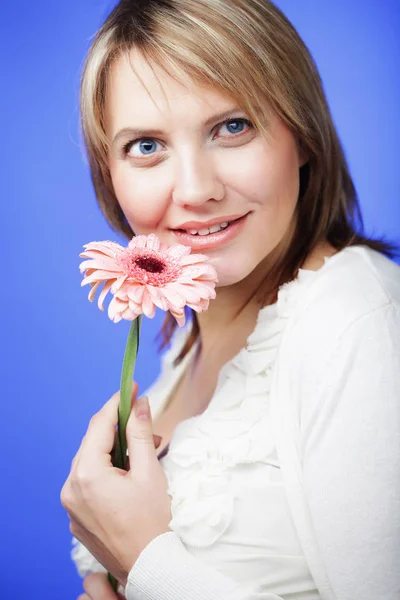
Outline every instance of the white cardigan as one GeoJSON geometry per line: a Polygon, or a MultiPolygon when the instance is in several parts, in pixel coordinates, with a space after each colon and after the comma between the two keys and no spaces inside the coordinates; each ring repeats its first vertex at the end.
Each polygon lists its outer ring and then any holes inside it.
{"type": "MultiPolygon", "coordinates": [[[[381,255],[364,247],[348,248],[329,258],[318,272],[312,273],[293,307],[288,305],[288,319],[282,335],[272,374],[270,397],[271,414],[278,457],[293,521],[312,576],[323,600],[398,600],[400,592],[400,268],[381,255]]],[[[279,600],[280,596],[270,593],[259,593],[255,585],[241,585],[202,562],[188,551],[176,533],[172,531],[156,537],[143,551],[129,574],[125,595],[131,600],[279,600]]],[[[81,575],[102,568],[90,562],[82,546],[76,545],[72,554],[81,575]]],[[[280,303],[291,303],[293,286],[293,281],[280,289],[280,303]]],[[[157,382],[157,388],[167,383],[165,373],[157,382]]],[[[303,276],[312,272],[302,270],[303,276]]]]}

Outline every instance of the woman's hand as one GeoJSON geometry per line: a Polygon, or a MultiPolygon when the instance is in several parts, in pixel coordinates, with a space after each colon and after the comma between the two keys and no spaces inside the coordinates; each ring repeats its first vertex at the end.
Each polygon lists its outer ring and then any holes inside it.
{"type": "Polygon", "coordinates": [[[61,491],[61,502],[71,518],[70,531],[125,588],[129,572],[142,551],[155,537],[170,530],[168,526],[171,519],[171,500],[167,492],[168,486],[166,477],[157,457],[154,445],[151,416],[147,398],[136,399],[137,385],[133,384],[132,400],[134,404],[127,426],[126,433],[130,463],[129,472],[113,467],[110,454],[114,445],[115,431],[118,421],[119,392],[115,394],[92,419],[71,466],[71,471],[61,491]]]}
{"type": "Polygon", "coordinates": [[[125,596],[119,593],[115,594],[110,584],[107,579],[107,575],[103,573],[93,573],[87,576],[86,576],[83,582],[83,586],[86,593],[80,595],[76,600],[125,600],[125,596]]]}

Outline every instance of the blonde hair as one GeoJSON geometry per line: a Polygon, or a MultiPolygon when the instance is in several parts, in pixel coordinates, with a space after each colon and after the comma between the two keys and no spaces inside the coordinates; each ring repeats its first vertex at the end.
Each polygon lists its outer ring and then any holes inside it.
{"type": "MultiPolygon", "coordinates": [[[[134,47],[149,61],[153,61],[176,73],[184,73],[189,85],[198,83],[216,86],[235,99],[258,129],[268,136],[268,116],[271,110],[288,126],[308,158],[308,162],[300,169],[300,192],[297,207],[297,225],[290,244],[267,277],[275,294],[279,286],[295,277],[299,268],[317,243],[325,239],[338,250],[350,245],[363,244],[391,256],[396,250],[395,245],[363,236],[363,223],[355,190],[340,141],[336,132],[317,69],[307,48],[289,21],[273,3],[267,0],[122,0],[114,9],[96,35],[86,59],[81,82],[81,125],[95,191],[100,208],[111,226],[130,239],[134,235],[118,203],[107,166],[108,143],[104,125],[104,108],[109,72],[113,61],[134,47]]],[[[176,325],[168,314],[162,330],[164,345],[168,342],[176,325]]],[[[179,358],[183,358],[198,334],[197,320],[193,314],[193,332],[179,358]]]]}

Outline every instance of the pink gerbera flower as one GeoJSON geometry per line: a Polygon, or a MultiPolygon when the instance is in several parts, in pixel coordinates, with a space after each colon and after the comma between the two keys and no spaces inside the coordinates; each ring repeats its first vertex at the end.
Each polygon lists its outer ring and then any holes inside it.
{"type": "Polygon", "coordinates": [[[84,246],[85,250],[79,257],[90,259],[80,263],[80,273],[86,272],[81,285],[93,285],[88,297],[92,302],[100,285],[105,284],[98,298],[98,307],[103,310],[103,302],[109,290],[113,295],[108,310],[108,316],[116,323],[122,319],[133,320],[141,314],[152,318],[157,307],[170,312],[175,318],[179,326],[183,326],[185,322],[184,306],[188,306],[197,312],[207,310],[210,300],[215,298],[215,285],[218,280],[215,269],[206,263],[207,257],[200,254],[191,254],[190,247],[179,244],[168,247],[160,242],[155,233],[148,236],[142,235],[134,237],[126,248],[110,241],[92,242],[84,246]]]}

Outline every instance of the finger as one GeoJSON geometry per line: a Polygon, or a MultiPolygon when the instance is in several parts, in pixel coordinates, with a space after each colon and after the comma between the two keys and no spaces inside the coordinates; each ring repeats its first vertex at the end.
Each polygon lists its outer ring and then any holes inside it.
{"type": "MultiPolygon", "coordinates": [[[[154,447],[157,448],[159,447],[161,443],[163,438],[161,436],[157,434],[153,434],[154,447]]],[[[113,450],[115,449],[118,433],[118,429],[116,429],[115,432],[113,450]]],[[[73,461],[74,462],[75,458],[73,461]]]]}
{"type": "MultiPolygon", "coordinates": [[[[155,449],[159,448],[160,445],[162,441],[163,437],[156,434],[153,434],[153,438],[154,446],[155,449]]],[[[130,450],[127,450],[126,469],[128,471],[130,470],[129,451],[130,450]]]]}
{"type": "Polygon", "coordinates": [[[77,463],[78,463],[81,452],[82,447],[82,443],[83,439],[82,439],[81,443],[71,463],[70,471],[73,471],[76,467],[77,463]]]}
{"type": "Polygon", "coordinates": [[[128,450],[130,459],[131,470],[142,468],[146,469],[149,462],[156,460],[156,455],[154,445],[151,413],[147,397],[142,397],[137,399],[131,412],[127,425],[126,433],[128,450]]]}
{"type": "MultiPolygon", "coordinates": [[[[83,441],[85,440],[85,436],[81,439],[81,443],[79,447],[77,452],[72,460],[70,470],[72,471],[76,466],[79,460],[80,455],[82,451],[83,441]]],[[[113,450],[116,444],[116,439],[118,434],[118,430],[116,426],[116,429],[115,427],[113,450]]],[[[110,401],[116,396],[120,397],[120,390],[119,390],[111,397],[110,401]]]]}
{"type": "Polygon", "coordinates": [[[117,597],[110,584],[107,578],[107,573],[91,573],[84,578],[83,585],[84,589],[89,598],[95,600],[115,600],[117,597]]]}
{"type": "MultiPolygon", "coordinates": [[[[115,439],[115,429],[118,423],[118,410],[120,395],[118,391],[105,404],[92,418],[90,422],[85,436],[83,440],[79,459],[80,463],[84,462],[92,472],[104,467],[112,466],[111,455],[115,439]]],[[[133,382],[132,387],[132,398],[136,397],[138,389],[137,383],[133,382]]]]}

